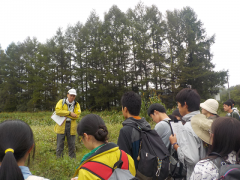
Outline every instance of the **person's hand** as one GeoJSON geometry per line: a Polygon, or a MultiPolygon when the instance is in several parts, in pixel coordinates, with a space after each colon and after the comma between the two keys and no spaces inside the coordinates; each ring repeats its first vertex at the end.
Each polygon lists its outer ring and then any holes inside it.
{"type": "Polygon", "coordinates": [[[78,177],[74,177],[76,178],[71,178],[71,180],[78,180],[78,177]]]}
{"type": "Polygon", "coordinates": [[[172,134],[169,138],[171,144],[172,144],[177,142],[177,138],[175,133],[174,136],[172,134]]]}
{"type": "Polygon", "coordinates": [[[70,116],[74,117],[75,119],[77,116],[77,114],[76,114],[72,112],[71,112],[70,116]]]}

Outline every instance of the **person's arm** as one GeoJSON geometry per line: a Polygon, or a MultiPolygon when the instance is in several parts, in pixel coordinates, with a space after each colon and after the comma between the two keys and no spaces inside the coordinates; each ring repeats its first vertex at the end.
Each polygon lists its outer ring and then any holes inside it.
{"type": "Polygon", "coordinates": [[[64,100],[59,100],[57,104],[56,105],[55,109],[56,115],[60,116],[71,117],[70,115],[70,111],[63,109],[62,102],[64,100]]]}
{"type": "Polygon", "coordinates": [[[161,123],[157,123],[159,124],[156,124],[155,129],[154,127],[155,130],[162,139],[164,134],[164,130],[165,130],[163,125],[161,123]]]}
{"type": "Polygon", "coordinates": [[[162,140],[164,144],[165,144],[168,149],[169,145],[169,133],[168,133],[170,128],[169,124],[166,122],[162,122],[164,123],[160,123],[156,124],[155,128],[154,128],[155,130],[158,134],[162,140]]]}
{"type": "Polygon", "coordinates": [[[120,131],[117,144],[120,147],[118,148],[124,151],[132,157],[132,151],[131,138],[131,134],[127,131],[131,129],[131,127],[123,127],[120,131]]]}
{"type": "Polygon", "coordinates": [[[129,170],[132,175],[135,176],[136,174],[135,164],[134,161],[131,156],[127,154],[128,159],[129,163],[129,170]]]}
{"type": "MultiPolygon", "coordinates": [[[[174,145],[174,149],[177,151],[179,160],[184,164],[186,163],[190,165],[194,165],[198,162],[200,157],[199,158],[199,153],[198,148],[199,150],[199,145],[196,138],[190,133],[192,132],[184,131],[184,133],[180,134],[184,136],[183,139],[184,139],[183,141],[184,143],[174,145]]],[[[177,140],[176,135],[172,136],[172,135],[168,138],[170,139],[170,143],[173,144],[177,142],[177,140]]],[[[182,138],[181,136],[180,138],[182,138]]]]}
{"type": "Polygon", "coordinates": [[[73,115],[72,113],[70,118],[73,120],[74,120],[78,119],[81,113],[80,105],[78,102],[75,106],[74,110],[74,114],[73,115]]]}
{"type": "Polygon", "coordinates": [[[175,133],[174,136],[172,134],[169,138],[171,146],[172,144],[173,146],[173,147],[177,152],[177,150],[179,147],[178,143],[177,142],[177,138],[175,133]]]}

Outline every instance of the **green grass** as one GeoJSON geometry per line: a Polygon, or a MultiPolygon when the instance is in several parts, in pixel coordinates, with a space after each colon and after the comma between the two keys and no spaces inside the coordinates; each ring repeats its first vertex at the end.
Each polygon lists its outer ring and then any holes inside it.
{"type": "MultiPolygon", "coordinates": [[[[54,131],[54,127],[55,123],[50,117],[51,117],[52,112],[24,113],[12,112],[14,113],[0,113],[0,122],[1,122],[7,119],[18,119],[22,120],[26,122],[30,125],[33,130],[36,148],[35,153],[35,158],[31,160],[29,167],[31,172],[35,175],[42,176],[49,179],[54,180],[68,180],[74,175],[75,171],[84,155],[90,151],[85,148],[82,142],[79,142],[79,137],[76,138],[76,159],[69,158],[68,154],[67,141],[65,141],[64,150],[64,157],[59,159],[56,158],[56,144],[57,136],[54,131]]],[[[119,132],[122,126],[123,118],[121,112],[112,111],[112,112],[103,111],[98,113],[105,121],[109,132],[109,142],[117,143],[119,132]]],[[[78,121],[84,116],[91,112],[83,111],[78,121]]]]}

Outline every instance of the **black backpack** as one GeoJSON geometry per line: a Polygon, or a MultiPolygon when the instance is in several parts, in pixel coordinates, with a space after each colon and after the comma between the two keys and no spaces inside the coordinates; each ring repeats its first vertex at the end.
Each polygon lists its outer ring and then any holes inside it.
{"type": "Polygon", "coordinates": [[[126,126],[130,126],[138,130],[141,134],[140,144],[137,161],[138,159],[138,167],[137,171],[136,176],[140,180],[144,180],[148,179],[155,180],[162,180],[166,179],[169,175],[169,157],[170,155],[168,150],[164,143],[155,130],[151,130],[151,128],[145,127],[142,128],[136,124],[129,124],[126,126]]]}
{"type": "Polygon", "coordinates": [[[223,159],[220,154],[213,152],[209,155],[215,155],[219,156],[219,157],[211,161],[217,166],[217,167],[219,171],[219,173],[218,180],[239,180],[240,178],[240,164],[230,164],[223,159]]]}
{"type": "MultiPolygon", "coordinates": [[[[175,151],[175,150],[171,148],[171,146],[169,147],[170,157],[170,169],[169,176],[173,178],[173,179],[178,178],[186,178],[187,173],[187,169],[185,165],[181,162],[179,161],[177,151],[175,151]]],[[[172,129],[172,127],[169,121],[163,121],[169,124],[171,131],[172,135],[174,135],[174,133],[172,129]]]]}

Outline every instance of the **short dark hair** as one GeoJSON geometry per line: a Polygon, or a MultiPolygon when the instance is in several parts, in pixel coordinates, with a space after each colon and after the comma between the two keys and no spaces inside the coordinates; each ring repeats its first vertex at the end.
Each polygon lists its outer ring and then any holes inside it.
{"type": "Polygon", "coordinates": [[[231,106],[232,109],[232,102],[228,100],[224,102],[223,105],[226,104],[224,105],[231,106]]]}
{"type": "Polygon", "coordinates": [[[237,154],[240,150],[240,135],[239,131],[240,127],[240,121],[236,120],[235,118],[229,117],[217,117],[213,122],[211,126],[211,130],[214,135],[213,138],[213,142],[211,148],[211,152],[214,152],[220,154],[222,157],[227,158],[229,153],[230,153],[233,151],[237,152],[237,154]]]}
{"type": "Polygon", "coordinates": [[[152,103],[148,109],[148,116],[151,116],[149,115],[154,114],[154,110],[158,111],[162,113],[166,113],[166,109],[165,109],[163,105],[162,107],[162,105],[158,103],[154,103],[153,105],[152,103]]]}
{"type": "MultiPolygon", "coordinates": [[[[11,180],[11,179],[15,179],[24,180],[24,178],[20,169],[17,163],[20,159],[22,159],[29,150],[34,145],[34,141],[33,134],[32,130],[28,124],[20,120],[7,120],[1,123],[0,124],[0,162],[2,162],[0,170],[0,179],[11,180]],[[11,148],[15,152],[9,152],[5,153],[5,150],[11,148]]],[[[33,148],[33,155],[34,157],[35,148],[33,148]]]]}
{"type": "Polygon", "coordinates": [[[235,101],[233,99],[229,99],[227,100],[232,102],[232,106],[234,104],[235,106],[235,101]]]}
{"type": "Polygon", "coordinates": [[[179,111],[179,109],[177,109],[173,111],[172,114],[172,115],[177,116],[181,118],[182,118],[182,116],[179,111]]]}
{"type": "Polygon", "coordinates": [[[121,99],[121,103],[123,108],[126,107],[131,115],[138,116],[140,114],[141,106],[141,99],[140,95],[139,95],[132,91],[131,91],[124,93],[121,99]]]}
{"type": "Polygon", "coordinates": [[[178,93],[176,97],[176,101],[180,103],[182,107],[183,106],[184,106],[186,101],[186,103],[188,107],[188,111],[190,112],[195,111],[200,109],[200,96],[195,89],[185,88],[183,89],[179,92],[178,93]]]}

